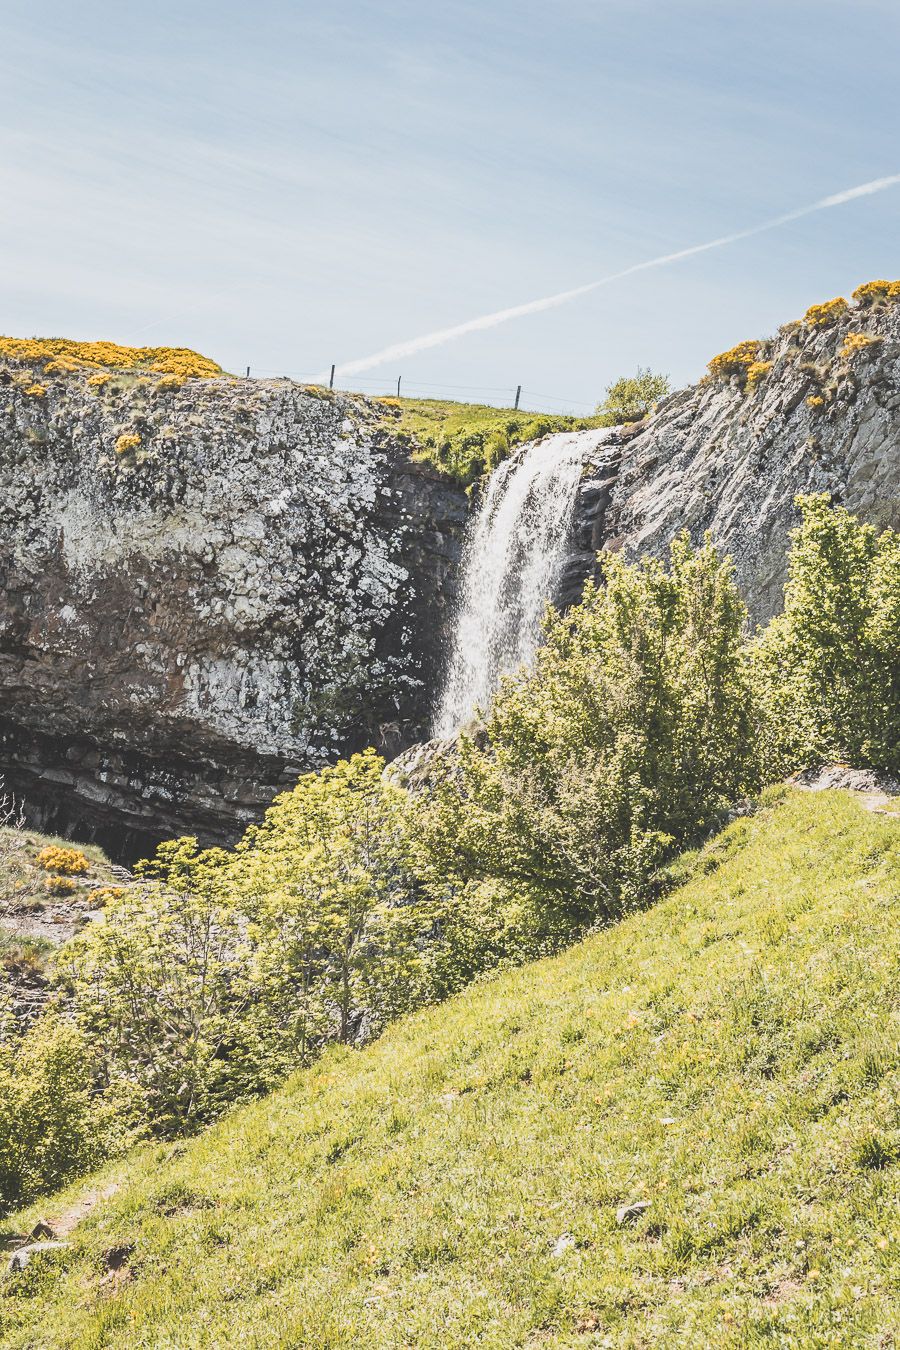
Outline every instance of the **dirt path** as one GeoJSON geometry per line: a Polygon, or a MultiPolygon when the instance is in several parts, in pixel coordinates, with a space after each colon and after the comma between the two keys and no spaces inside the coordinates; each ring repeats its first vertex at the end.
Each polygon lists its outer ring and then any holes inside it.
{"type": "Polygon", "coordinates": [[[80,1222],[89,1215],[98,1204],[112,1197],[119,1189],[119,1182],[111,1182],[102,1187],[92,1189],[84,1194],[81,1199],[64,1211],[54,1214],[47,1218],[46,1222],[58,1239],[67,1239],[80,1222]]]}

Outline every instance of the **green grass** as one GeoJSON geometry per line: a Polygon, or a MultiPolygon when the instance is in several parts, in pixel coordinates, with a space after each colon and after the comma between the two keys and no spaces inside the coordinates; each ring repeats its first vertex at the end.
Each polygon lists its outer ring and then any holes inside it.
{"type": "Polygon", "coordinates": [[[573,416],[544,414],[448,401],[409,399],[379,399],[393,430],[415,443],[414,457],[432,464],[465,485],[473,483],[486,471],[495,467],[518,445],[552,432],[577,430],[608,425],[608,420],[601,417],[579,418],[573,416]]]}
{"type": "MultiPolygon", "coordinates": [[[[686,883],[657,906],[591,938],[557,958],[507,973],[401,1022],[363,1052],[335,1049],[268,1099],[238,1111],[187,1145],[143,1147],[92,1185],[118,1178],[122,1188],[78,1227],[63,1260],[38,1262],[2,1285],[3,1345],[11,1347],[427,1347],[886,1346],[900,1325],[900,1134],[898,1026],[900,955],[900,821],[864,811],[848,793],[775,793],[756,815],[738,820],[680,868],[686,883]],[[128,1268],[109,1274],[102,1253],[133,1245],[128,1268]],[[618,1224],[616,1209],[639,1200],[650,1204],[633,1223],[618,1224]]],[[[10,1222],[22,1229],[40,1213],[53,1217],[83,1194],[84,1184],[10,1222]]]]}
{"type": "Polygon", "coordinates": [[[16,975],[44,972],[54,949],[54,942],[40,936],[31,936],[18,931],[20,921],[40,915],[45,909],[60,905],[60,899],[49,894],[46,887],[47,872],[36,864],[38,852],[50,845],[77,849],[86,856],[90,864],[88,872],[74,878],[75,890],[71,896],[62,898],[74,909],[80,905],[87,909],[87,895],[95,888],[115,884],[109,861],[97,845],[72,844],[69,840],[31,830],[0,826],[0,983],[4,972],[16,975]]]}

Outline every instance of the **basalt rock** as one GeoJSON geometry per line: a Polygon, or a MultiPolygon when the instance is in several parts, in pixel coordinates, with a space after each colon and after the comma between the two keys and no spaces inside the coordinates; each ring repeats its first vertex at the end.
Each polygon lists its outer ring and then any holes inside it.
{"type": "Polygon", "coordinates": [[[374,404],[281,382],[193,379],[174,389],[155,377],[118,376],[101,386],[76,373],[49,380],[10,363],[0,367],[0,774],[31,806],[32,824],[83,838],[97,838],[121,857],[141,853],[163,836],[191,831],[207,842],[231,840],[296,775],[370,743],[392,755],[423,736],[439,677],[445,622],[452,601],[466,500],[463,490],[421,463],[385,431],[374,404]]]}
{"type": "Polygon", "coordinates": [[[881,309],[851,309],[824,327],[788,324],[759,354],[772,365],[755,386],[738,376],[726,381],[710,379],[668,397],[645,423],[622,429],[596,462],[587,465],[575,516],[569,563],[560,600],[571,601],[586,577],[594,574],[594,550],[622,550],[626,556],[664,555],[672,538],[684,528],[697,543],[708,531],[718,546],[734,558],[737,578],[755,621],[764,622],[780,609],[790,530],[799,520],[794,498],[799,493],[829,492],[833,499],[879,528],[900,526],[900,304],[881,309]],[[846,351],[845,340],[850,333],[866,334],[873,341],[846,351]]]}

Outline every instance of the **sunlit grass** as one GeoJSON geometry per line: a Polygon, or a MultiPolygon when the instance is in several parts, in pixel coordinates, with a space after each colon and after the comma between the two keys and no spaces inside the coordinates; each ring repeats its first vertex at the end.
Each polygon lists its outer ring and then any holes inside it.
{"type": "MultiPolygon", "coordinates": [[[[900,821],[864,811],[849,794],[793,792],[728,829],[680,868],[686,883],[667,900],[555,958],[481,983],[449,1002],[405,1019],[362,1053],[336,1048],[272,1097],[236,1112],[190,1144],[142,1149],[103,1175],[120,1177],[122,1189],[77,1228],[72,1250],[6,1280],[0,1302],[4,1345],[12,1347],[396,1347],[864,1345],[900,1324],[900,1168],[898,1021],[900,821]],[[104,1250],[134,1246],[124,1273],[105,1270],[104,1250]],[[638,1202],[648,1207],[622,1224],[616,1210],[638,1202]]],[[[87,1188],[84,1184],[12,1221],[23,1229],[41,1212],[51,1218],[87,1188]]]]}
{"type": "Polygon", "coordinates": [[[431,463],[467,486],[501,462],[516,446],[552,432],[577,430],[607,425],[601,417],[579,418],[569,415],[554,415],[442,400],[403,399],[379,399],[394,429],[415,440],[418,446],[415,457],[431,463]]]}

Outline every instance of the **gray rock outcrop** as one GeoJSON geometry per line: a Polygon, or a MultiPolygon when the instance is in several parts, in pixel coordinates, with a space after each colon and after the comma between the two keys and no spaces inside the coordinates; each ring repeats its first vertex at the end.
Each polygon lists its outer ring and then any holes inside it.
{"type": "Polygon", "coordinates": [[[564,600],[573,599],[579,581],[593,572],[593,550],[623,550],[626,556],[663,555],[675,534],[686,528],[697,543],[706,532],[735,560],[736,574],[754,620],[762,623],[780,609],[790,529],[797,523],[796,494],[828,491],[834,500],[880,528],[900,526],[900,302],[881,308],[853,308],[821,327],[790,323],[760,349],[760,359],[772,363],[757,384],[746,384],[742,378],[710,379],[668,397],[646,423],[624,429],[586,474],[579,501],[564,600]],[[863,334],[872,341],[847,351],[844,343],[849,334],[863,334]]]}
{"type": "Polygon", "coordinates": [[[126,856],[171,833],[198,832],[205,840],[230,839],[299,773],[367,744],[393,754],[422,736],[441,665],[444,618],[452,601],[466,498],[461,488],[408,456],[365,400],[320,394],[286,382],[192,380],[173,390],[157,377],[120,376],[94,387],[82,375],[44,380],[45,394],[29,394],[29,375],[13,363],[0,367],[0,774],[30,802],[37,825],[98,838],[126,856]]]}

